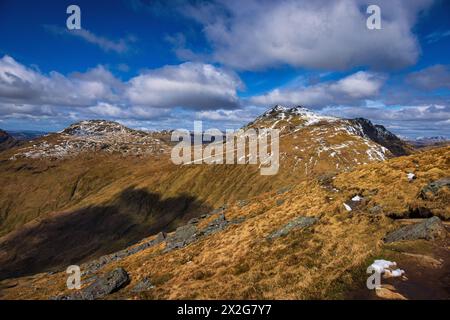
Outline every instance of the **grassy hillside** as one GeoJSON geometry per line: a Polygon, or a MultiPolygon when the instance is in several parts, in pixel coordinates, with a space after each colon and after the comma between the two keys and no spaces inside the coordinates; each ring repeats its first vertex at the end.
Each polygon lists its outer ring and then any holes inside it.
{"type": "MultiPolygon", "coordinates": [[[[412,275],[418,262],[438,261],[440,267],[425,269],[431,279],[435,275],[443,276],[441,270],[448,270],[448,242],[430,242],[419,240],[395,246],[385,245],[382,240],[387,233],[398,228],[404,222],[391,218],[410,217],[412,207],[419,206],[426,211],[446,219],[450,218],[449,187],[440,188],[429,200],[420,199],[420,191],[432,181],[450,176],[450,148],[447,147],[409,156],[392,159],[385,162],[360,166],[351,171],[309,179],[295,184],[292,189],[281,192],[268,192],[253,198],[245,205],[236,201],[225,210],[226,220],[237,221],[221,231],[205,237],[181,249],[165,252],[163,244],[149,248],[107,265],[98,274],[102,274],[118,266],[125,267],[131,278],[131,283],[108,298],[162,299],[193,298],[258,299],[264,298],[291,299],[343,298],[365,282],[365,268],[376,258],[395,258],[399,265],[412,275]],[[310,227],[291,231],[286,236],[269,240],[268,236],[299,216],[316,217],[319,221],[310,227]],[[139,294],[132,292],[132,288],[147,276],[156,287],[139,294]],[[363,199],[352,206],[352,211],[347,211],[342,203],[351,204],[351,198],[359,194],[363,199]],[[417,178],[409,183],[406,174],[413,171],[417,178]]],[[[61,272],[53,275],[45,274],[3,282],[3,286],[15,286],[4,290],[4,298],[48,298],[65,292],[65,273],[61,272]]],[[[436,278],[441,287],[446,285],[442,278],[436,278]]]]}

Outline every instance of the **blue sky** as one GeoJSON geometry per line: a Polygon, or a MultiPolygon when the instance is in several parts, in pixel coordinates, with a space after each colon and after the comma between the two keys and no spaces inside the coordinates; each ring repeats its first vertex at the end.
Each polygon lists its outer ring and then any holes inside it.
{"type": "Polygon", "coordinates": [[[12,130],[28,129],[50,131],[61,130],[70,123],[85,119],[106,119],[115,120],[131,127],[149,129],[192,128],[194,119],[206,120],[208,126],[222,128],[238,128],[275,104],[302,105],[320,112],[345,117],[364,117],[384,125],[397,134],[409,137],[440,135],[450,136],[450,1],[426,0],[395,1],[379,0],[305,1],[301,0],[265,1],[155,1],[145,0],[123,1],[46,1],[1,0],[0,5],[0,128],[12,130]],[[366,29],[366,7],[375,3],[381,8],[382,30],[366,29]],[[67,30],[66,25],[66,9],[71,3],[81,7],[81,30],[67,30]]]}

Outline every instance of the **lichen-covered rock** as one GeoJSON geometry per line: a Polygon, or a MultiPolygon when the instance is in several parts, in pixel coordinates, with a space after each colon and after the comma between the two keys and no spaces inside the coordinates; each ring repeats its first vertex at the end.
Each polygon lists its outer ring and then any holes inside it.
{"type": "Polygon", "coordinates": [[[94,281],[93,283],[86,287],[70,295],[57,297],[56,299],[61,300],[93,300],[102,298],[120,289],[124,286],[129,282],[129,277],[126,271],[122,268],[117,268],[108,273],[94,281]]]}
{"type": "Polygon", "coordinates": [[[166,240],[166,245],[165,252],[169,251],[174,249],[181,248],[191,243],[197,239],[198,235],[198,230],[196,226],[192,224],[188,224],[177,228],[174,234],[170,235],[166,240]]]}
{"type": "Polygon", "coordinates": [[[446,237],[447,232],[445,228],[441,221],[438,217],[433,217],[416,224],[405,226],[395,231],[390,233],[385,237],[384,241],[388,243],[405,240],[418,240],[416,239],[434,240],[446,237]]]}
{"type": "Polygon", "coordinates": [[[429,183],[429,184],[422,188],[420,192],[419,197],[423,199],[429,199],[430,194],[431,195],[433,196],[437,194],[441,188],[448,187],[450,188],[450,178],[446,177],[429,183]]]}
{"type": "Polygon", "coordinates": [[[222,213],[217,218],[212,221],[201,231],[202,235],[209,235],[218,231],[220,231],[224,229],[228,224],[229,223],[226,219],[224,214],[222,213]]]}
{"type": "Polygon", "coordinates": [[[269,235],[268,238],[269,240],[285,236],[295,229],[304,228],[311,226],[317,222],[319,220],[315,217],[298,217],[288,222],[285,226],[269,235]]]}

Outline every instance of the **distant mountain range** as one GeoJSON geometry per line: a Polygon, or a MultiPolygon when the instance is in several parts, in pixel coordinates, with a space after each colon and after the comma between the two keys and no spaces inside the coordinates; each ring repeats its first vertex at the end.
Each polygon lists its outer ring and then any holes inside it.
{"type": "Polygon", "coordinates": [[[408,142],[412,145],[417,148],[421,148],[431,146],[438,145],[442,145],[449,144],[450,140],[443,136],[434,136],[430,137],[419,137],[413,140],[408,140],[408,142]]]}
{"type": "Polygon", "coordinates": [[[47,134],[49,133],[47,132],[30,130],[23,130],[19,131],[13,130],[7,130],[8,134],[12,136],[15,139],[21,141],[31,140],[47,134]]]}
{"type": "Polygon", "coordinates": [[[29,130],[21,131],[5,131],[0,129],[0,151],[2,151],[19,145],[23,142],[35,139],[46,134],[45,132],[35,131],[27,131],[29,130]]]}

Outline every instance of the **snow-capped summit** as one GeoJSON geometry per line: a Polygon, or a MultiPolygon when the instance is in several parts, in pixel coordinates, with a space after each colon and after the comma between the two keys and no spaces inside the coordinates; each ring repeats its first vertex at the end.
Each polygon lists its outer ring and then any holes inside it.
{"type": "Polygon", "coordinates": [[[281,105],[275,105],[275,106],[271,108],[262,114],[261,117],[268,117],[276,115],[280,113],[286,112],[289,108],[286,107],[281,105]]]}
{"type": "Polygon", "coordinates": [[[11,159],[22,158],[64,158],[88,152],[96,152],[127,155],[142,155],[157,154],[168,152],[168,148],[167,144],[150,133],[131,129],[124,126],[116,122],[103,120],[89,120],[75,123],[71,125],[59,133],[49,135],[31,142],[26,146],[18,150],[19,152],[14,155],[11,159]]]}
{"type": "MultiPolygon", "coordinates": [[[[279,129],[282,135],[288,135],[292,134],[299,135],[310,135],[315,142],[320,142],[325,136],[328,139],[343,139],[343,135],[357,136],[363,139],[363,143],[370,143],[374,142],[387,149],[394,155],[404,155],[409,153],[407,145],[395,135],[382,126],[373,124],[368,120],[363,118],[351,119],[346,119],[330,116],[320,114],[303,106],[289,107],[280,105],[276,105],[267,111],[246,126],[248,128],[253,128],[257,129],[266,128],[279,129]]],[[[380,154],[385,152],[382,150],[380,154]]],[[[336,154],[332,152],[330,154],[336,154]]]]}
{"type": "Polygon", "coordinates": [[[255,120],[251,125],[259,127],[265,127],[278,128],[282,130],[289,128],[302,126],[303,127],[318,123],[322,121],[336,121],[338,118],[321,115],[303,106],[291,107],[287,107],[280,105],[276,105],[255,119],[255,120]]]}

